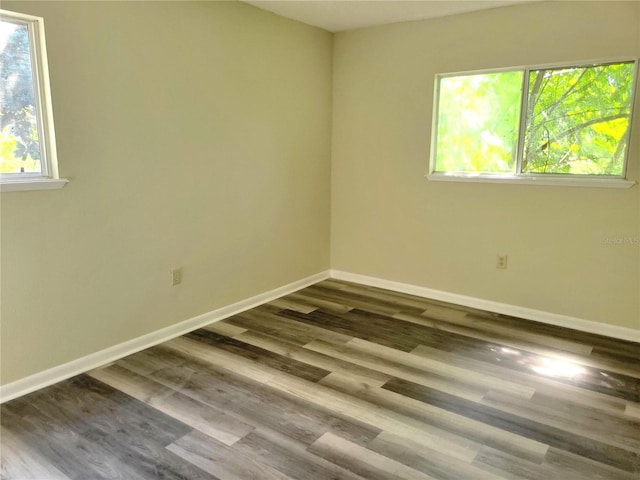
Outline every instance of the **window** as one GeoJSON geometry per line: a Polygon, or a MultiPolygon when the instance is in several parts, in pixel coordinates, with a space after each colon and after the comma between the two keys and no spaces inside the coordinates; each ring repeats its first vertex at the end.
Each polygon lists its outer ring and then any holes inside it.
{"type": "Polygon", "coordinates": [[[55,143],[44,35],[43,18],[0,10],[0,188],[4,191],[61,188],[67,181],[58,178],[55,143]]]}
{"type": "Polygon", "coordinates": [[[608,184],[612,186],[631,186],[633,182],[624,182],[630,132],[636,64],[633,60],[607,63],[546,68],[525,68],[509,70],[438,76],[436,83],[436,108],[429,179],[478,179],[488,181],[518,181],[524,183],[564,183],[582,185],[608,184]]]}

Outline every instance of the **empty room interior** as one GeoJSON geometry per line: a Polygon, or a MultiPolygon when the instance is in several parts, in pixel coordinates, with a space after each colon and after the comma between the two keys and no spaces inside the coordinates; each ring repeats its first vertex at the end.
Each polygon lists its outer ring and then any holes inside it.
{"type": "Polygon", "coordinates": [[[0,5],[0,287],[1,479],[404,480],[637,480],[640,476],[640,152],[640,2],[634,1],[73,1],[3,1],[0,5]]]}

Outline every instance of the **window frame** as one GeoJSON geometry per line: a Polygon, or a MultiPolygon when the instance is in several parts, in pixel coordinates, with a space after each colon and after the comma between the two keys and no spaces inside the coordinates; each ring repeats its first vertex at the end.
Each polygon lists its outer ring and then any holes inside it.
{"type": "Polygon", "coordinates": [[[633,123],[635,114],[634,109],[637,95],[640,58],[636,57],[622,57],[575,62],[562,62],[546,64],[519,66],[456,72],[435,75],[430,153],[428,172],[426,176],[428,180],[439,181],[494,183],[532,185],[619,188],[630,188],[638,182],[626,179],[631,148],[626,149],[622,176],[604,175],[539,173],[521,172],[526,126],[526,114],[530,72],[537,70],[569,68],[584,68],[602,65],[627,62],[633,63],[633,77],[631,97],[631,111],[629,117],[629,127],[626,138],[629,148],[631,143],[633,123]],[[436,165],[438,124],[440,92],[440,80],[443,78],[496,73],[516,72],[523,72],[522,95],[520,109],[520,117],[514,173],[460,172],[435,172],[436,165]]]}
{"type": "Polygon", "coordinates": [[[0,174],[0,192],[59,189],[63,187],[68,181],[59,177],[54,123],[45,36],[44,19],[41,17],[0,9],[0,20],[8,19],[26,25],[28,31],[32,73],[33,77],[36,118],[39,139],[41,172],[35,172],[0,174]]]}

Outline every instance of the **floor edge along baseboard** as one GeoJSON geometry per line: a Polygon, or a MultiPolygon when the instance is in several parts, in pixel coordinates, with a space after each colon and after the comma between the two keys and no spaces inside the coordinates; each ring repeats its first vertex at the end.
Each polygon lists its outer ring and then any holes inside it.
{"type": "Polygon", "coordinates": [[[108,364],[126,356],[161,343],[211,323],[222,320],[329,278],[337,279],[409,294],[425,298],[442,301],[572,329],[640,343],[640,330],[636,330],[523,307],[511,305],[389,280],[337,270],[327,270],[263,293],[127,341],[15,381],[0,387],[0,404],[101,366],[108,364]]]}
{"type": "Polygon", "coordinates": [[[124,357],[174,338],[216,321],[220,321],[224,319],[294,292],[301,289],[329,278],[329,271],[327,270],[226,306],[197,316],[178,323],[124,342],[88,355],[34,374],[4,385],[0,386],[0,404],[27,394],[88,371],[110,363],[124,357]]]}
{"type": "Polygon", "coordinates": [[[384,279],[337,270],[330,270],[331,278],[413,295],[421,297],[516,317],[580,331],[597,334],[618,339],[640,343],[640,330],[606,324],[564,315],[472,297],[384,279]]]}

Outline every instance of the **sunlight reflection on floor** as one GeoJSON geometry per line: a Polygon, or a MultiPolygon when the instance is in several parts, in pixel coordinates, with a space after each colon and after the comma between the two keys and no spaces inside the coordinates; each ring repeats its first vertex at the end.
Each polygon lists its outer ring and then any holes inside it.
{"type": "Polygon", "coordinates": [[[582,374],[587,373],[585,369],[577,364],[560,359],[548,358],[543,358],[539,360],[538,365],[531,365],[531,369],[538,374],[553,377],[558,377],[573,378],[582,374]]]}

